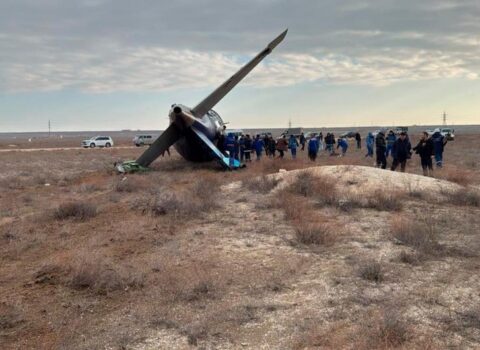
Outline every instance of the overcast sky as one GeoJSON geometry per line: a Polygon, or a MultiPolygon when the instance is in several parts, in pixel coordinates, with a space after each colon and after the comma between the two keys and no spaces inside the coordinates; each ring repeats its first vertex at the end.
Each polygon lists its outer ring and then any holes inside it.
{"type": "Polygon", "coordinates": [[[480,123],[480,0],[358,0],[354,1],[338,0],[168,0],[0,0],[0,131],[44,131],[50,118],[55,130],[164,129],[167,125],[167,114],[171,103],[195,105],[287,27],[289,32],[284,42],[215,108],[232,127],[286,127],[290,118],[297,126],[319,126],[433,124],[441,122],[441,113],[446,110],[453,124],[480,123]]]}

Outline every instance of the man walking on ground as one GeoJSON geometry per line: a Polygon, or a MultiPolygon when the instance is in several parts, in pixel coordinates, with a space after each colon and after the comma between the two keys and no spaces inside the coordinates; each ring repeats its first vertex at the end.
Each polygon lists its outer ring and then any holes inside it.
{"type": "Polygon", "coordinates": [[[390,130],[387,136],[386,137],[386,157],[387,159],[392,150],[394,144],[397,138],[393,130],[390,130]]]}
{"type": "Polygon", "coordinates": [[[392,152],[393,162],[391,168],[392,171],[395,171],[398,165],[401,164],[401,172],[405,172],[406,164],[407,160],[410,156],[411,146],[406,133],[402,131],[399,138],[395,142],[392,148],[392,152]]]}
{"type": "Polygon", "coordinates": [[[359,132],[358,131],[355,135],[355,139],[357,144],[357,149],[361,149],[361,136],[359,132]]]}
{"type": "Polygon", "coordinates": [[[302,132],[300,136],[300,143],[302,147],[301,148],[302,151],[304,151],[306,140],[306,139],[303,132],[302,132]]]}
{"type": "Polygon", "coordinates": [[[316,137],[313,137],[309,140],[308,145],[308,155],[311,161],[315,161],[319,150],[319,143],[316,137]]]}
{"type": "Polygon", "coordinates": [[[443,165],[443,156],[444,148],[448,141],[447,140],[441,133],[439,128],[436,128],[431,138],[433,143],[433,147],[435,160],[437,168],[441,168],[443,165]]]}
{"type": "Polygon", "coordinates": [[[419,142],[413,149],[419,155],[421,160],[421,164],[424,176],[429,176],[433,177],[433,168],[432,161],[433,147],[433,143],[427,132],[423,132],[423,133],[419,142]]]}
{"type": "Polygon", "coordinates": [[[365,157],[372,157],[373,159],[373,149],[375,141],[373,134],[370,132],[369,132],[366,138],[367,155],[366,153],[365,157]]]}
{"type": "Polygon", "coordinates": [[[255,140],[253,144],[253,148],[255,149],[256,155],[256,159],[258,162],[261,158],[264,147],[264,142],[260,137],[260,135],[257,135],[255,140]]]}
{"type": "Polygon", "coordinates": [[[282,158],[283,160],[284,155],[284,151],[285,153],[288,149],[288,143],[285,135],[281,135],[283,136],[277,141],[277,149],[279,153],[279,158],[282,158]]]}
{"type": "Polygon", "coordinates": [[[289,139],[288,146],[289,150],[290,149],[292,157],[292,159],[294,159],[296,158],[296,154],[297,148],[299,145],[297,140],[295,136],[292,134],[289,139]]]}
{"type": "Polygon", "coordinates": [[[233,133],[228,133],[228,134],[225,140],[225,147],[224,149],[228,152],[229,156],[229,165],[232,166],[234,165],[235,153],[235,137],[233,133]]]}
{"type": "Polygon", "coordinates": [[[375,139],[376,150],[376,154],[377,158],[376,159],[377,167],[381,167],[382,169],[386,169],[387,162],[386,159],[386,149],[385,132],[384,130],[380,130],[375,139]]]}
{"type": "Polygon", "coordinates": [[[252,144],[252,140],[249,134],[247,134],[244,141],[244,147],[245,161],[248,162],[246,161],[250,162],[251,160],[252,144]]]}

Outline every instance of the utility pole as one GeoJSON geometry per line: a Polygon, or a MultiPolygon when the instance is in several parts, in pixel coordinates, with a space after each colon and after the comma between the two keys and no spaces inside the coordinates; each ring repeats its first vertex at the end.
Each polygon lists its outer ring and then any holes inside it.
{"type": "Polygon", "coordinates": [[[443,126],[447,126],[447,115],[445,111],[443,113],[443,126]]]}
{"type": "Polygon", "coordinates": [[[49,139],[51,135],[51,123],[49,119],[48,121],[48,135],[49,139]]]}
{"type": "Polygon", "coordinates": [[[288,126],[290,130],[292,125],[291,123],[291,119],[289,119],[289,123],[288,126]]]}

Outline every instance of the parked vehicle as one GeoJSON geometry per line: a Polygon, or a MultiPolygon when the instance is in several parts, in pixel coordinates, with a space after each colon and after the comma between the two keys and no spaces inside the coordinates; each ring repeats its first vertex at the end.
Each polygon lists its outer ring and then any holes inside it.
{"type": "Polygon", "coordinates": [[[145,145],[150,145],[155,141],[155,137],[151,135],[136,135],[133,140],[134,145],[138,147],[145,145]]]}
{"type": "Polygon", "coordinates": [[[448,140],[453,141],[455,139],[454,130],[455,129],[447,128],[441,128],[441,134],[448,140]]]}
{"type": "Polygon", "coordinates": [[[396,127],[394,131],[396,135],[397,134],[398,135],[403,132],[408,133],[408,127],[396,127]]]}
{"type": "Polygon", "coordinates": [[[290,128],[286,130],[280,135],[282,136],[284,135],[288,137],[293,134],[294,136],[298,138],[303,132],[303,128],[290,128]]]}
{"type": "Polygon", "coordinates": [[[355,138],[355,136],[357,132],[353,131],[348,131],[350,132],[346,132],[340,135],[341,138],[355,138]]]}
{"type": "Polygon", "coordinates": [[[235,136],[241,137],[240,136],[244,135],[243,130],[239,129],[226,129],[225,131],[225,135],[229,135],[227,134],[231,133],[235,136]]]}
{"type": "Polygon", "coordinates": [[[111,137],[107,136],[97,136],[95,137],[90,138],[92,139],[83,140],[81,144],[83,148],[88,148],[88,147],[92,148],[99,147],[104,147],[108,148],[113,146],[114,144],[113,140],[111,137]]]}

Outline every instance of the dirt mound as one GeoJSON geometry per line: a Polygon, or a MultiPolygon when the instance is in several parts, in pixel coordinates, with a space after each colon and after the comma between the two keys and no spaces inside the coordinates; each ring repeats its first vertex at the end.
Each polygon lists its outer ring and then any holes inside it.
{"type": "Polygon", "coordinates": [[[390,190],[414,192],[425,192],[437,194],[443,193],[460,189],[460,186],[451,182],[439,179],[408,173],[395,172],[372,167],[344,165],[338,165],[334,166],[322,166],[299,170],[281,172],[271,176],[274,176],[282,182],[279,189],[295,181],[300,173],[307,172],[314,176],[326,176],[336,181],[339,188],[343,188],[353,192],[360,192],[380,190],[390,190]]]}

